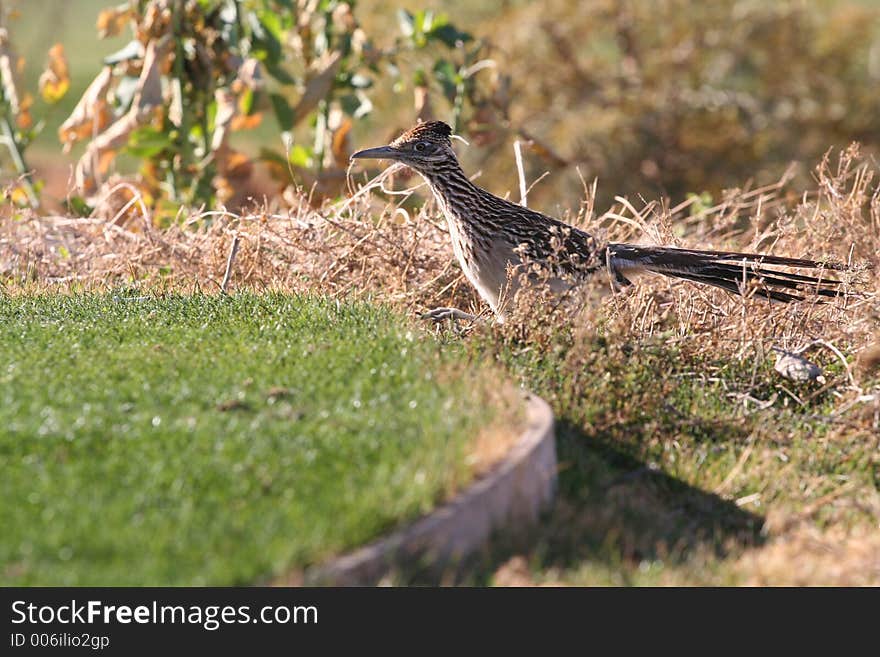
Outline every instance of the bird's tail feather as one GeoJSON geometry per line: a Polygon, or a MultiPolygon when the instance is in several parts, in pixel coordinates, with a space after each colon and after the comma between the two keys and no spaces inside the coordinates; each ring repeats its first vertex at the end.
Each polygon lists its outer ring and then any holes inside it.
{"type": "Polygon", "coordinates": [[[615,275],[625,278],[630,272],[646,271],[718,287],[736,294],[746,294],[750,283],[758,285],[756,294],[778,301],[787,302],[803,300],[807,296],[835,297],[843,293],[843,281],[826,275],[827,271],[847,269],[843,264],[759,254],[695,250],[612,243],[608,245],[608,261],[615,275]],[[793,273],[780,268],[810,269],[819,272],[815,275],[793,273]]]}

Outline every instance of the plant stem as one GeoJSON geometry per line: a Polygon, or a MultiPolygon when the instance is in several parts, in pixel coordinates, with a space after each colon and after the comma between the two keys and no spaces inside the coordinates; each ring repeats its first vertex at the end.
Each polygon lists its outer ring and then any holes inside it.
{"type": "Polygon", "coordinates": [[[0,121],[0,129],[2,129],[2,140],[7,147],[16,169],[21,176],[21,185],[25,191],[32,209],[39,207],[39,201],[33,188],[27,177],[30,175],[30,171],[25,162],[14,136],[14,133],[6,117],[3,117],[0,121]]]}

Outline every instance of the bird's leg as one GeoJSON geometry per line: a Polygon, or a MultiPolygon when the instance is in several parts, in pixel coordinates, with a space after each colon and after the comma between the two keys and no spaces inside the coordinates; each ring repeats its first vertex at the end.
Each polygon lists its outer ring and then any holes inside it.
{"type": "Polygon", "coordinates": [[[434,322],[440,322],[447,319],[473,321],[477,320],[477,316],[455,308],[443,307],[439,307],[425,313],[420,317],[424,320],[430,320],[434,322]]]}

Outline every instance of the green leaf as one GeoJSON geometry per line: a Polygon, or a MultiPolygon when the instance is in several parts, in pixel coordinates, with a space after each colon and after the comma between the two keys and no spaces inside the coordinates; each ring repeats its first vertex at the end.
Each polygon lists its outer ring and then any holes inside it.
{"type": "Polygon", "coordinates": [[[258,14],[254,12],[248,12],[246,19],[252,35],[253,47],[251,54],[262,62],[267,72],[280,82],[284,84],[293,84],[296,80],[282,67],[283,55],[281,41],[284,35],[278,16],[271,11],[263,11],[258,14]]]}
{"type": "Polygon", "coordinates": [[[284,37],[284,31],[281,22],[281,18],[279,14],[273,11],[259,11],[259,21],[263,29],[267,31],[275,43],[278,43],[279,50],[284,37]]]}
{"type": "Polygon", "coordinates": [[[435,38],[439,40],[447,46],[453,48],[457,46],[459,42],[466,43],[474,39],[470,34],[460,31],[450,24],[447,24],[433,30],[426,35],[430,38],[435,38]]]}
{"type": "Polygon", "coordinates": [[[349,115],[359,119],[367,115],[373,108],[373,104],[366,95],[359,90],[355,93],[342,95],[338,100],[344,112],[349,115]]]}
{"type": "Polygon", "coordinates": [[[417,67],[413,74],[413,84],[416,86],[427,86],[428,82],[428,78],[426,73],[422,67],[417,67]]]}
{"type": "Polygon", "coordinates": [[[460,77],[457,69],[450,61],[442,59],[436,62],[433,70],[435,77],[441,85],[444,94],[450,102],[454,101],[457,94],[457,88],[460,81],[460,77]]]}
{"type": "Polygon", "coordinates": [[[264,147],[260,147],[258,159],[262,161],[271,162],[283,167],[287,167],[287,163],[286,159],[274,151],[264,147]]]}
{"type": "Polygon", "coordinates": [[[276,93],[270,93],[269,98],[279,125],[283,130],[287,130],[292,127],[294,119],[294,111],[288,101],[283,95],[276,93]]]}
{"type": "Polygon", "coordinates": [[[461,31],[448,21],[448,17],[444,15],[437,15],[431,22],[425,24],[424,32],[427,38],[433,40],[439,40],[447,46],[451,48],[457,47],[459,42],[464,43],[472,41],[473,37],[468,33],[461,31]]]}
{"type": "Polygon", "coordinates": [[[302,168],[309,168],[312,166],[313,156],[312,151],[301,145],[297,144],[292,147],[288,156],[289,162],[293,165],[302,168]]]}
{"type": "Polygon", "coordinates": [[[343,111],[350,116],[354,115],[360,105],[360,101],[354,93],[348,93],[350,94],[345,94],[339,97],[338,100],[343,111]]]}
{"type": "Polygon", "coordinates": [[[88,205],[82,197],[78,196],[69,196],[66,201],[65,205],[67,210],[76,216],[83,217],[89,216],[92,211],[92,207],[88,205]]]}
{"type": "Polygon", "coordinates": [[[253,108],[255,95],[252,89],[245,89],[239,99],[238,103],[239,111],[245,115],[250,115],[253,108]]]}
{"type": "Polygon", "coordinates": [[[417,13],[416,19],[419,31],[423,34],[428,33],[432,28],[434,24],[434,12],[428,9],[426,9],[417,13]]]}
{"type": "Polygon", "coordinates": [[[711,208],[713,204],[713,197],[708,191],[704,191],[699,194],[693,193],[688,193],[686,196],[687,200],[694,200],[690,208],[690,215],[693,216],[697,215],[711,208]]]}
{"type": "Polygon", "coordinates": [[[277,81],[282,84],[291,85],[296,83],[296,79],[280,65],[280,62],[268,60],[261,60],[267,72],[277,81]]]}
{"type": "Polygon", "coordinates": [[[169,134],[148,126],[134,131],[130,134],[126,151],[137,157],[144,158],[150,158],[173,146],[173,142],[169,134]]]}

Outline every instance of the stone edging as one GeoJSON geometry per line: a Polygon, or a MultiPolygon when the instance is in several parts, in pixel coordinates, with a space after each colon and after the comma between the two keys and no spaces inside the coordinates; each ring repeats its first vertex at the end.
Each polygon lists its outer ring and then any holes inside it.
{"type": "Polygon", "coordinates": [[[332,585],[373,585],[400,564],[427,561],[434,567],[459,561],[475,553],[487,544],[492,533],[506,526],[522,527],[536,522],[541,511],[548,507],[555,495],[557,483],[557,464],[553,413],[545,401],[533,395],[527,397],[527,428],[508,454],[486,474],[457,495],[449,502],[402,528],[365,546],[307,570],[304,579],[307,584],[332,585]]]}

